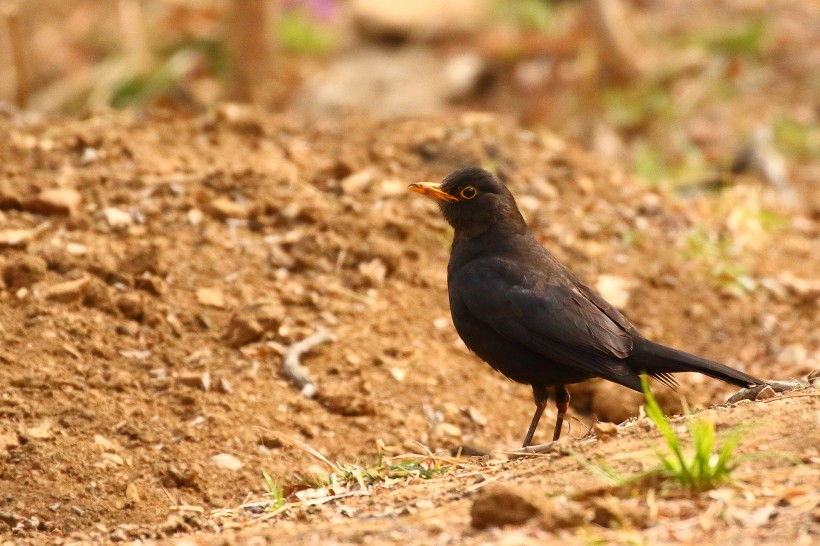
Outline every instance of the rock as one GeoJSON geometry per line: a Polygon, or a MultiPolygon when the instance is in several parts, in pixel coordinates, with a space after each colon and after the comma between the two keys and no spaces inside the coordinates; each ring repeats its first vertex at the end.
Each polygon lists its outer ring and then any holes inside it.
{"type": "Polygon", "coordinates": [[[83,299],[83,305],[87,307],[96,308],[111,314],[116,313],[117,307],[113,297],[112,290],[109,286],[94,276],[91,280],[89,286],[83,299]]]}
{"type": "Polygon", "coordinates": [[[596,291],[600,293],[603,298],[611,303],[612,306],[621,309],[627,305],[631,294],[631,290],[636,286],[636,281],[613,275],[600,275],[595,285],[596,291]]]}
{"type": "Polygon", "coordinates": [[[227,379],[220,377],[217,382],[216,390],[221,393],[226,394],[230,394],[233,392],[233,388],[231,384],[227,379]]]}
{"type": "Polygon", "coordinates": [[[135,287],[140,290],[142,290],[157,296],[162,296],[165,290],[165,283],[161,278],[147,274],[143,274],[135,280],[135,287]]]}
{"type": "Polygon", "coordinates": [[[165,273],[166,267],[164,261],[164,254],[162,250],[158,245],[152,244],[147,244],[136,248],[127,253],[125,257],[120,261],[118,266],[119,272],[124,274],[141,275],[146,272],[162,275],[165,273]]]}
{"type": "Polygon", "coordinates": [[[138,322],[142,321],[145,315],[145,303],[142,295],[138,293],[125,293],[117,298],[116,302],[116,306],[125,317],[138,322]]]}
{"type": "Polygon", "coordinates": [[[535,492],[521,487],[512,487],[500,484],[491,484],[480,491],[470,510],[471,522],[472,527],[480,529],[509,525],[520,525],[542,515],[544,511],[545,499],[535,492]]]}
{"type": "Polygon", "coordinates": [[[270,300],[261,300],[247,305],[233,315],[229,323],[225,339],[231,346],[236,348],[260,340],[266,332],[272,332],[277,331],[284,317],[285,312],[283,307],[278,301],[270,300]]]}
{"type": "Polygon", "coordinates": [[[56,189],[46,190],[36,196],[23,202],[22,207],[27,211],[45,215],[62,215],[69,216],[75,214],[82,200],[80,193],[75,190],[66,188],[60,188],[56,189]]]}
{"type": "Polygon", "coordinates": [[[119,448],[110,440],[98,434],[94,434],[94,443],[102,448],[103,451],[112,452],[119,451],[119,448]]]}
{"type": "Polygon", "coordinates": [[[128,212],[112,207],[101,209],[100,213],[107,223],[112,229],[119,230],[124,229],[131,225],[132,221],[132,217],[128,212]]]}
{"type": "Polygon", "coordinates": [[[230,454],[222,453],[210,457],[210,462],[217,467],[223,469],[237,471],[243,467],[243,463],[236,457],[230,454]]]}
{"type": "Polygon", "coordinates": [[[198,373],[183,374],[177,377],[176,382],[179,384],[200,389],[204,391],[209,391],[211,386],[211,380],[209,372],[205,372],[200,374],[198,373]]]}
{"type": "Polygon", "coordinates": [[[0,432],[0,450],[8,451],[17,447],[20,445],[18,436],[14,433],[8,433],[0,432]]]}
{"type": "Polygon", "coordinates": [[[615,438],[619,433],[619,428],[614,423],[608,422],[597,422],[592,426],[598,441],[605,442],[615,438]]]}
{"type": "Polygon", "coordinates": [[[47,262],[43,259],[39,257],[26,254],[18,257],[11,258],[3,267],[2,272],[2,278],[7,288],[12,291],[31,286],[45,277],[47,268],[47,262]]]}
{"type": "Polygon", "coordinates": [[[475,408],[471,406],[467,409],[467,413],[470,419],[476,424],[480,426],[486,426],[488,422],[487,418],[480,412],[475,408]]]}
{"type": "Polygon", "coordinates": [[[13,248],[25,248],[27,245],[33,238],[36,233],[36,230],[16,229],[5,229],[0,231],[0,248],[6,247],[13,248]]]}
{"type": "Polygon", "coordinates": [[[447,422],[443,422],[438,424],[434,427],[434,434],[441,436],[456,438],[461,438],[462,434],[462,430],[457,426],[447,422]]]}
{"type": "Polygon", "coordinates": [[[442,36],[449,37],[455,34],[465,34],[475,32],[487,21],[490,14],[490,3],[480,0],[416,0],[412,2],[385,2],[381,0],[352,0],[350,7],[354,22],[361,31],[367,35],[382,39],[386,38],[397,39],[429,39],[442,36]]]}
{"type": "Polygon", "coordinates": [[[50,286],[43,290],[42,294],[45,299],[50,301],[54,301],[62,303],[69,303],[82,300],[86,294],[90,285],[90,280],[87,276],[79,279],[60,283],[50,286]]]}
{"type": "Polygon", "coordinates": [[[138,489],[135,483],[132,482],[127,485],[125,492],[126,500],[131,504],[135,504],[139,502],[140,498],[138,489]]]}
{"type": "Polygon", "coordinates": [[[211,201],[206,208],[206,211],[214,217],[221,220],[230,219],[238,219],[245,220],[249,218],[251,214],[251,208],[249,204],[239,203],[224,197],[220,197],[211,201]]]}
{"type": "Polygon", "coordinates": [[[448,96],[452,99],[460,98],[468,96],[474,92],[478,86],[487,70],[487,67],[483,57],[474,53],[464,53],[452,57],[448,59],[444,67],[444,73],[448,87],[448,96]]]}
{"type": "Polygon", "coordinates": [[[373,183],[376,175],[375,170],[370,168],[365,169],[351,174],[341,180],[340,184],[342,191],[346,194],[355,196],[360,195],[373,183]]]}
{"type": "Polygon", "coordinates": [[[387,267],[381,259],[375,257],[373,260],[366,262],[359,263],[357,268],[359,272],[367,281],[369,286],[376,287],[383,285],[387,272],[387,267]]]}
{"type": "Polygon", "coordinates": [[[755,398],[755,401],[760,401],[770,399],[776,397],[777,395],[774,390],[770,385],[766,385],[757,395],[755,398]]]}
{"type": "Polygon", "coordinates": [[[225,307],[225,302],[223,292],[216,288],[201,288],[196,291],[196,297],[199,303],[203,305],[221,309],[225,307]]]}
{"type": "Polygon", "coordinates": [[[29,427],[26,432],[26,437],[33,439],[51,439],[54,435],[52,429],[54,424],[46,419],[37,425],[32,427],[29,427]]]}

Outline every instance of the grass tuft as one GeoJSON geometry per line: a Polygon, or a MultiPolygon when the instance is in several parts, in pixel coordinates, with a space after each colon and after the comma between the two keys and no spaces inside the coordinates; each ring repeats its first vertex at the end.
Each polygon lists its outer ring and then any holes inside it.
{"type": "Polygon", "coordinates": [[[658,482],[653,478],[659,478],[665,482],[675,483],[690,493],[698,493],[715,488],[729,481],[736,464],[735,451],[741,439],[741,428],[734,428],[719,448],[717,445],[714,422],[686,414],[688,432],[692,442],[692,450],[684,450],[682,440],[674,431],[672,423],[668,420],[648,387],[646,376],[641,376],[642,388],[646,399],[645,410],[647,415],[660,431],[666,445],[665,451],[656,446],[651,446],[661,464],[646,471],[627,477],[623,476],[600,456],[594,464],[576,453],[575,458],[586,469],[612,487],[620,487],[638,484],[652,484],[658,482]]]}
{"type": "Polygon", "coordinates": [[[712,489],[730,480],[731,474],[735,467],[734,453],[740,441],[740,432],[736,429],[732,431],[719,448],[717,447],[714,422],[687,415],[686,420],[687,426],[693,445],[693,453],[689,457],[684,451],[680,440],[649,389],[646,377],[641,376],[642,386],[646,401],[645,409],[648,417],[653,421],[663,436],[669,454],[665,453],[658,448],[653,448],[661,464],[658,471],[667,478],[678,482],[683,488],[693,492],[700,492],[712,489]]]}

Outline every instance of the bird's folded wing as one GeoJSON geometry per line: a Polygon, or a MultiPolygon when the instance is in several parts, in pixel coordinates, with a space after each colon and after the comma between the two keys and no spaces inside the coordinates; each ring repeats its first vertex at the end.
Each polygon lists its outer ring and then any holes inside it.
{"type": "Polygon", "coordinates": [[[456,281],[459,296],[474,316],[488,324],[507,339],[524,345],[564,365],[632,387],[639,378],[621,359],[628,357],[632,349],[632,340],[625,328],[613,320],[578,289],[550,283],[548,279],[531,272],[523,273],[510,262],[502,259],[486,259],[473,262],[461,270],[456,281]]]}

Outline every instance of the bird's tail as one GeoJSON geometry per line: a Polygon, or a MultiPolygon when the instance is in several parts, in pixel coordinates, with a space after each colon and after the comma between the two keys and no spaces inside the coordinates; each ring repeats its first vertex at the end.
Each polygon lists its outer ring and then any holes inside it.
{"type": "Polygon", "coordinates": [[[666,374],[680,372],[696,372],[742,387],[747,387],[762,384],[762,381],[750,375],[719,363],[652,342],[644,338],[634,338],[634,344],[630,359],[641,371],[653,376],[658,376],[662,377],[666,374]]]}

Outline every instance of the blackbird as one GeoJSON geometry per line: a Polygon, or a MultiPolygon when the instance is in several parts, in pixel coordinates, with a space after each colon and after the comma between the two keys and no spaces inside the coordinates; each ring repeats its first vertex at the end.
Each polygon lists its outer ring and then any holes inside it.
{"type": "Polygon", "coordinates": [[[597,293],[585,285],[534,238],[519,211],[513,195],[495,175],[480,168],[473,167],[454,171],[439,184],[427,182],[410,184],[409,189],[435,199],[448,223],[455,229],[448,267],[448,287],[451,315],[458,334],[470,350],[511,380],[532,386],[536,409],[523,444],[529,447],[548,399],[548,387],[554,387],[557,412],[553,440],[559,439],[570,398],[565,385],[599,377],[641,392],[640,374],[646,374],[673,388],[678,385],[671,372],[697,372],[742,387],[761,384],[757,378],[724,365],[655,343],[643,337],[636,327],[597,293]]]}

